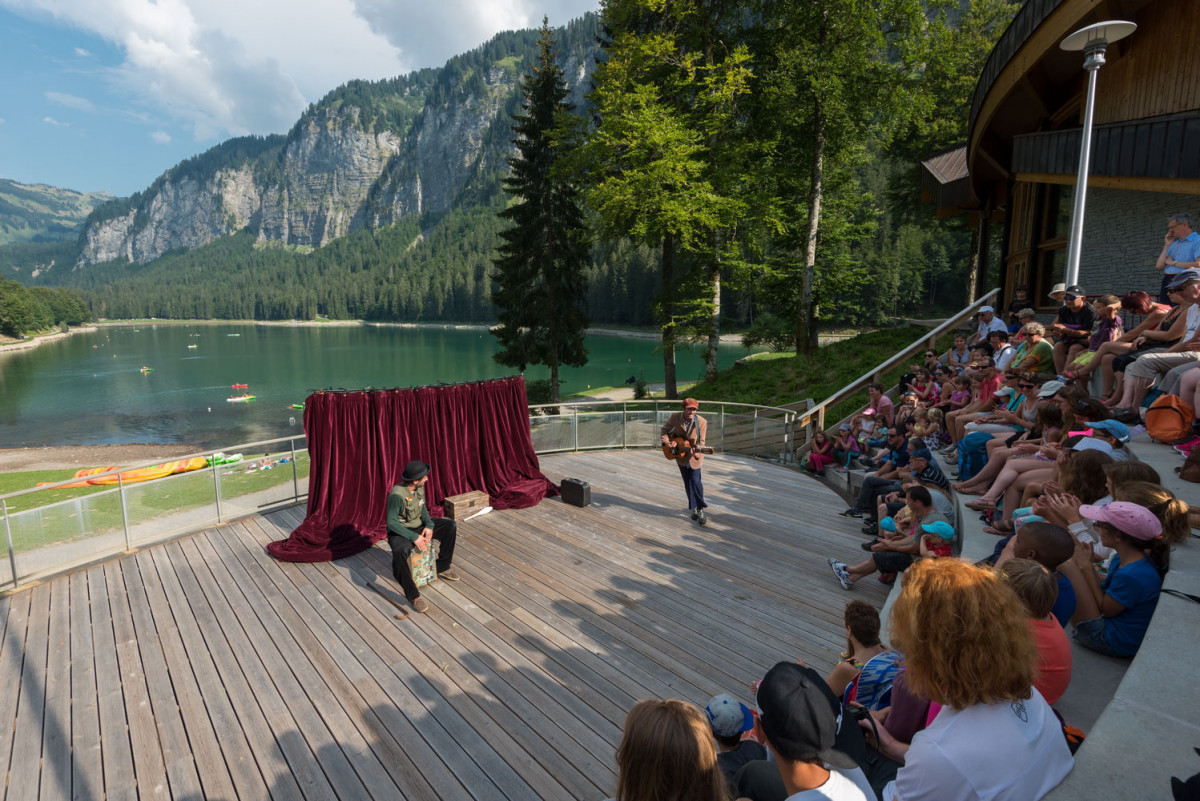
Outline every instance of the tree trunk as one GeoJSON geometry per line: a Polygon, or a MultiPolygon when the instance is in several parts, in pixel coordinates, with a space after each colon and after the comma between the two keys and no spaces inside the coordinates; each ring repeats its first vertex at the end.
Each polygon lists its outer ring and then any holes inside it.
{"type": "Polygon", "coordinates": [[[825,116],[819,102],[815,108],[814,131],[814,148],[809,206],[809,216],[797,324],[797,354],[814,352],[818,346],[818,332],[816,320],[819,309],[812,299],[815,274],[815,264],[823,190],[823,169],[825,142],[825,116]]]}
{"type": "Polygon", "coordinates": [[[980,227],[975,227],[972,231],[971,252],[967,280],[965,305],[969,305],[974,302],[977,296],[980,252],[980,227]]]}
{"type": "Polygon", "coordinates": [[[560,399],[559,374],[559,367],[557,353],[553,353],[549,366],[550,370],[551,394],[551,403],[558,403],[560,399]]]}
{"type": "Polygon", "coordinates": [[[720,262],[716,260],[710,269],[710,279],[712,291],[712,309],[710,321],[708,344],[706,356],[705,377],[707,381],[715,380],[718,373],[718,356],[720,341],[721,285],[720,262]]]}
{"type": "Polygon", "coordinates": [[[665,395],[669,400],[678,397],[676,377],[675,350],[675,320],[673,295],[674,291],[673,266],[673,235],[667,234],[663,238],[662,261],[662,346],[664,365],[665,395]]]}

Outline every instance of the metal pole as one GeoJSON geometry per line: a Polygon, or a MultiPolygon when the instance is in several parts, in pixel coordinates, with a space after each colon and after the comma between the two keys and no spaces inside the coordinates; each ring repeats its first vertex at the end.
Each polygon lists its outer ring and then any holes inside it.
{"type": "Polygon", "coordinates": [[[572,420],[573,424],[574,444],[574,452],[579,452],[579,432],[578,407],[572,407],[573,416],[572,420]]]}
{"type": "Polygon", "coordinates": [[[12,582],[13,586],[16,587],[18,583],[18,579],[13,540],[7,508],[6,501],[0,500],[0,511],[2,511],[4,517],[12,582]]]}
{"type": "Polygon", "coordinates": [[[214,458],[213,470],[215,499],[217,518],[217,524],[222,523],[221,497],[219,474],[219,468],[214,458]]]}
{"type": "Polygon", "coordinates": [[[298,469],[296,459],[295,440],[291,439],[289,442],[291,454],[291,460],[293,473],[294,496],[293,500],[298,501],[299,494],[298,491],[298,469]]]}
{"type": "Polygon", "coordinates": [[[124,531],[125,543],[125,548],[126,552],[132,551],[128,518],[126,498],[124,491],[122,475],[118,472],[117,476],[118,480],[118,489],[122,514],[122,522],[124,531]]]}
{"type": "Polygon", "coordinates": [[[759,418],[757,407],[754,411],[753,438],[752,445],[752,455],[757,458],[758,428],[758,422],[759,418]]]}
{"type": "Polygon", "coordinates": [[[1065,282],[1068,287],[1078,284],[1078,280],[1089,168],[1093,122],[1093,109],[1098,69],[1105,63],[1105,47],[1102,45],[1088,51],[1084,64],[1084,69],[1088,70],[1088,84],[1083,127],[1081,133],[1081,145],[1079,167],[1072,213],[1065,282]]]}
{"type": "Polygon", "coordinates": [[[720,408],[720,448],[723,453],[725,450],[725,407],[723,403],[720,408]]]}
{"type": "Polygon", "coordinates": [[[622,450],[627,449],[627,403],[622,403],[622,450]]]}

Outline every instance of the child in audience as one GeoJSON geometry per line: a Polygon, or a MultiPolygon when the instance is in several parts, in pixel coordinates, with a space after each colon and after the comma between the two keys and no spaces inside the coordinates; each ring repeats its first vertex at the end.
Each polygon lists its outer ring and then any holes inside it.
{"type": "Polygon", "coordinates": [[[728,793],[725,779],[719,767],[710,727],[697,707],[680,700],[640,700],[628,713],[621,742],[617,751],[618,779],[616,801],[657,801],[664,797],[662,788],[671,788],[669,797],[702,801],[727,801],[728,793]]]}
{"type": "Polygon", "coordinates": [[[1080,507],[1080,515],[1093,521],[1103,544],[1116,552],[1103,583],[1094,569],[1092,547],[1080,542],[1072,559],[1063,569],[1071,580],[1077,594],[1074,639],[1085,647],[1110,656],[1131,657],[1137,653],[1157,605],[1163,576],[1169,567],[1169,546],[1162,537],[1162,524],[1148,508],[1127,502],[1115,501],[1103,507],[1087,505],[1080,507]]]}
{"type": "Polygon", "coordinates": [[[1039,654],[1033,684],[1049,704],[1053,705],[1061,698],[1069,685],[1072,669],[1072,656],[1070,643],[1063,628],[1051,613],[1058,594],[1058,586],[1053,574],[1038,562],[1028,559],[1011,559],[998,568],[1000,574],[1023,602],[1029,615],[1025,622],[1039,654]]]}
{"type": "Polygon", "coordinates": [[[833,456],[839,469],[844,469],[848,467],[852,459],[859,454],[859,446],[857,440],[853,437],[850,424],[842,423],[833,441],[833,456]]]}
{"type": "Polygon", "coordinates": [[[955,536],[953,527],[945,520],[935,520],[921,525],[920,556],[927,558],[947,558],[952,556],[952,542],[955,536]]]}
{"type": "Polygon", "coordinates": [[[728,694],[723,693],[710,699],[704,710],[710,729],[718,747],[717,763],[731,790],[738,771],[747,762],[767,759],[766,749],[754,739],[742,737],[754,727],[754,719],[750,709],[728,694]]]}
{"type": "Polygon", "coordinates": [[[927,406],[933,404],[937,398],[937,388],[930,371],[924,367],[919,367],[916,372],[916,376],[911,389],[915,394],[915,399],[920,406],[927,406]]]}
{"type": "Polygon", "coordinates": [[[825,467],[836,463],[833,453],[833,445],[829,440],[825,431],[819,430],[815,432],[809,455],[807,469],[818,476],[825,476],[825,467]]]}

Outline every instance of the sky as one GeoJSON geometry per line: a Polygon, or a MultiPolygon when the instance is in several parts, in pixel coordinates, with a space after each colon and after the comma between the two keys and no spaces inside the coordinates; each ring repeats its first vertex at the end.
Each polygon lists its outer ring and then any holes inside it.
{"type": "Polygon", "coordinates": [[[306,106],[348,80],[392,78],[418,68],[441,66],[450,57],[483,43],[498,31],[537,27],[545,14],[554,28],[599,7],[599,0],[0,0],[0,178],[124,196],[145,188],[167,168],[230,137],[251,134],[286,133],[306,106]]]}

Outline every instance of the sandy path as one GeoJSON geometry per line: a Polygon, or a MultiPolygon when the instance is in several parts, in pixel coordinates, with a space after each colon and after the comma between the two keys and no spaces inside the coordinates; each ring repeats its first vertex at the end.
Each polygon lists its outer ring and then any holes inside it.
{"type": "Polygon", "coordinates": [[[0,472],[4,472],[112,466],[124,466],[155,460],[167,461],[202,451],[198,446],[185,444],[123,444],[118,445],[39,447],[12,449],[0,449],[0,472]]]}

